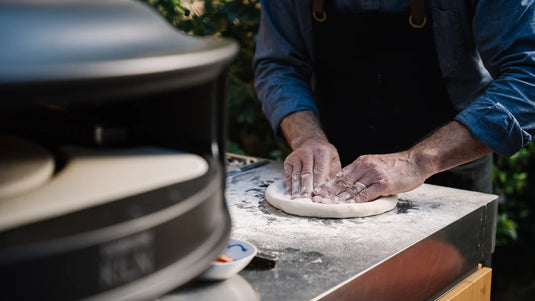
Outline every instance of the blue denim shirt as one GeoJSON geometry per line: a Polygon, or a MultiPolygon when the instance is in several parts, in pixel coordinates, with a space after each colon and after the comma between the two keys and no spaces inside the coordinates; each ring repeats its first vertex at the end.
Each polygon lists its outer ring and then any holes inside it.
{"type": "MultiPolygon", "coordinates": [[[[498,154],[505,156],[511,156],[534,139],[535,133],[535,0],[426,0],[426,7],[431,14],[437,52],[441,70],[451,101],[460,112],[455,119],[467,126],[478,140],[498,154]]],[[[313,98],[313,63],[314,59],[311,5],[311,0],[263,0],[261,23],[254,62],[255,76],[255,86],[264,111],[274,130],[278,133],[281,120],[290,113],[303,110],[311,110],[319,114],[313,98]]],[[[409,0],[332,0],[340,8],[358,12],[372,10],[395,12],[409,11],[409,0]]]]}

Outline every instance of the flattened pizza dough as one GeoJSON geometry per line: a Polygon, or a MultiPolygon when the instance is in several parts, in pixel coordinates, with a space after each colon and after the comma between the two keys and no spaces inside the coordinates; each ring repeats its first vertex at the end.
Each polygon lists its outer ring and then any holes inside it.
{"type": "Polygon", "coordinates": [[[284,180],[273,182],[266,190],[265,195],[267,201],[273,206],[290,214],[309,217],[338,218],[362,217],[381,214],[395,208],[397,203],[397,196],[381,197],[373,201],[364,203],[358,203],[326,204],[316,203],[308,198],[303,198],[293,199],[285,194],[285,189],[284,180]]]}

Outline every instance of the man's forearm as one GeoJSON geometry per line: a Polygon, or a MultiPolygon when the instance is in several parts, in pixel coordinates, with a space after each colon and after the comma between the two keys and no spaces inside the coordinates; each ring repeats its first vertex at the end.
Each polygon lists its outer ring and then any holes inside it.
{"type": "Polygon", "coordinates": [[[306,110],[304,111],[299,111],[285,117],[280,124],[281,129],[288,143],[294,151],[297,148],[307,140],[312,139],[318,142],[324,142],[328,143],[328,139],[322,129],[319,121],[314,112],[306,110]]]}
{"type": "Polygon", "coordinates": [[[454,121],[440,128],[431,135],[417,144],[408,151],[410,157],[415,159],[423,172],[424,176],[427,177],[437,173],[471,161],[479,158],[493,151],[474,138],[469,129],[460,122],[454,121]]]}

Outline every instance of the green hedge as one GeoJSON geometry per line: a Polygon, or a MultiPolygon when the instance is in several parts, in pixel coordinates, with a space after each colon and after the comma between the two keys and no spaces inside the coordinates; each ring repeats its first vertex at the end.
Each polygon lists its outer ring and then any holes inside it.
{"type": "MultiPolygon", "coordinates": [[[[284,141],[275,138],[262,112],[254,90],[253,81],[252,61],[260,16],[260,6],[258,0],[207,0],[203,1],[193,0],[143,0],[155,8],[172,24],[184,32],[200,36],[231,37],[240,44],[240,51],[230,70],[228,93],[229,115],[229,152],[282,160],[291,150],[284,141]]],[[[497,235],[497,245],[520,243],[524,240],[535,240],[535,143],[510,158],[495,157],[494,178],[495,193],[501,196],[497,235]]]]}
{"type": "Polygon", "coordinates": [[[501,200],[497,231],[497,245],[501,245],[515,243],[526,243],[526,241],[535,241],[535,143],[531,143],[526,147],[510,158],[496,157],[494,166],[493,179],[494,189],[495,193],[500,195],[501,200]]]}
{"type": "Polygon", "coordinates": [[[228,152],[245,154],[281,160],[286,156],[289,151],[288,145],[280,139],[276,139],[265,117],[261,111],[254,88],[254,77],[252,67],[252,61],[254,54],[256,37],[259,25],[260,15],[260,3],[256,0],[248,0],[239,1],[221,0],[217,1],[209,0],[204,1],[190,0],[144,0],[158,10],[172,25],[187,33],[198,36],[231,37],[240,44],[240,51],[230,69],[228,86],[229,126],[228,152]]]}

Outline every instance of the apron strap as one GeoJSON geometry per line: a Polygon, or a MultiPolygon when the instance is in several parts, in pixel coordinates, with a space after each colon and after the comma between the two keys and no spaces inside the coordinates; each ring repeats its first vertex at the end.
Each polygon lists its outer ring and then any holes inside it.
{"type": "Polygon", "coordinates": [[[418,29],[422,28],[426,25],[427,21],[427,19],[425,15],[425,7],[424,0],[411,0],[411,13],[409,17],[409,24],[414,28],[418,29]]]}

